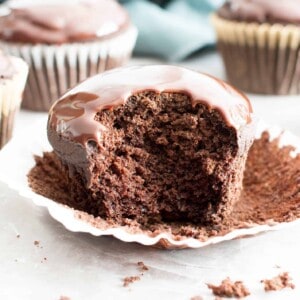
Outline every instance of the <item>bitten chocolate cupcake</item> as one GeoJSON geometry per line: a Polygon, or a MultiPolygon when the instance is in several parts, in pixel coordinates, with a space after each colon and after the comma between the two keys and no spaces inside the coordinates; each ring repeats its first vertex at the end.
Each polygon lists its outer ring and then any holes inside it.
{"type": "Polygon", "coordinates": [[[239,88],[247,92],[266,94],[300,94],[300,0],[289,0],[285,1],[273,0],[229,0],[214,14],[212,19],[217,35],[219,49],[223,58],[228,78],[230,82],[239,88]]]}
{"type": "Polygon", "coordinates": [[[139,67],[120,68],[92,77],[71,90],[53,105],[50,111],[48,126],[48,137],[55,154],[61,163],[61,170],[70,188],[67,204],[72,207],[123,225],[129,218],[143,224],[150,224],[154,222],[192,222],[198,224],[217,224],[229,215],[234,204],[239,198],[242,187],[243,172],[248,151],[254,139],[254,125],[251,105],[244,95],[227,84],[212,77],[180,67],[159,65],[139,67]]]}
{"type": "Polygon", "coordinates": [[[30,64],[29,80],[25,90],[23,105],[24,108],[43,111],[48,110],[53,102],[71,87],[90,76],[124,64],[130,56],[135,43],[137,32],[135,28],[131,23],[125,10],[114,0],[87,1],[76,1],[71,4],[27,4],[23,6],[17,2],[11,6],[10,11],[7,15],[0,18],[1,25],[0,34],[0,47],[8,53],[21,57],[30,64]]]}
{"type": "Polygon", "coordinates": [[[16,57],[8,56],[0,53],[0,149],[9,141],[12,135],[13,127],[16,113],[19,109],[21,102],[24,88],[28,73],[28,67],[26,63],[21,59],[16,57]]]}

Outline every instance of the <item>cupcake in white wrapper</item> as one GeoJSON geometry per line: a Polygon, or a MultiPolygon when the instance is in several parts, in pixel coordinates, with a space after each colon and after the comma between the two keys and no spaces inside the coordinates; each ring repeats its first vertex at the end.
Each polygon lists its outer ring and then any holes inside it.
{"type": "Polygon", "coordinates": [[[0,21],[4,23],[0,32],[0,47],[6,52],[23,58],[30,66],[28,83],[25,89],[23,107],[27,109],[42,111],[47,111],[55,100],[59,98],[66,90],[88,77],[112,68],[123,65],[130,58],[137,36],[137,30],[131,23],[127,14],[123,8],[113,0],[103,0],[95,2],[88,1],[63,4],[30,4],[23,7],[13,5],[9,14],[1,17],[0,21]]]}
{"type": "Polygon", "coordinates": [[[0,149],[9,141],[12,135],[13,128],[15,117],[16,112],[19,110],[22,98],[23,92],[27,77],[28,73],[28,67],[26,63],[21,59],[16,57],[9,56],[5,56],[2,54],[0,54],[0,149]]]}

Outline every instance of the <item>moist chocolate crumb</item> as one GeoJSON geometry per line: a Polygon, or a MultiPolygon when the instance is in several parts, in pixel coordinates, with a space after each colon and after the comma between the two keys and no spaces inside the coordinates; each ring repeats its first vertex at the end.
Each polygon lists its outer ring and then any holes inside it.
{"type": "Polygon", "coordinates": [[[262,283],[264,283],[264,289],[266,292],[271,291],[276,291],[281,290],[285,288],[289,288],[294,289],[295,287],[295,285],[290,281],[292,280],[290,277],[288,272],[284,272],[271,279],[269,279],[261,280],[262,283]]]}
{"type": "Polygon", "coordinates": [[[207,284],[208,288],[212,290],[213,294],[217,296],[230,298],[232,297],[241,298],[250,295],[250,294],[249,290],[245,287],[242,281],[234,281],[236,282],[231,281],[229,277],[227,277],[227,278],[223,280],[219,286],[218,286],[211,284],[207,284]]]}
{"type": "Polygon", "coordinates": [[[149,267],[144,264],[145,263],[141,261],[137,263],[137,264],[141,271],[148,271],[149,269],[149,267]]]}
{"type": "Polygon", "coordinates": [[[35,240],[34,243],[34,245],[38,247],[40,245],[40,241],[35,240]]]}
{"type": "Polygon", "coordinates": [[[140,276],[127,276],[129,277],[125,277],[123,280],[123,286],[126,287],[130,285],[128,284],[134,283],[132,282],[138,281],[140,280],[140,276]]]}
{"type": "Polygon", "coordinates": [[[19,238],[20,238],[20,234],[17,234],[16,237],[19,238]]]}

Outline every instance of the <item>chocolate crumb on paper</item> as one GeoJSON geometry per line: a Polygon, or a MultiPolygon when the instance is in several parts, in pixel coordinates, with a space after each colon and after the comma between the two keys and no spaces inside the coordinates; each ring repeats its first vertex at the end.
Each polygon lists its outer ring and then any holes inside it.
{"type": "Polygon", "coordinates": [[[124,287],[128,287],[130,284],[140,280],[140,276],[127,276],[129,277],[125,277],[123,280],[123,285],[124,287]]]}
{"type": "Polygon", "coordinates": [[[292,278],[290,277],[288,272],[284,272],[276,276],[271,279],[265,279],[260,281],[264,284],[264,289],[266,292],[271,291],[276,291],[281,290],[285,288],[289,288],[294,289],[295,287],[295,285],[291,282],[292,278]]]}
{"type": "Polygon", "coordinates": [[[34,245],[38,247],[40,244],[40,242],[36,240],[34,241],[34,245]]]}
{"type": "Polygon", "coordinates": [[[137,264],[141,271],[148,271],[149,269],[150,268],[143,263],[145,262],[139,261],[137,264]]]}
{"type": "Polygon", "coordinates": [[[60,296],[59,300],[70,300],[72,299],[66,296],[60,296]]]}
{"type": "Polygon", "coordinates": [[[203,298],[202,297],[197,295],[198,296],[194,296],[189,300],[203,300],[203,298]]]}
{"type": "Polygon", "coordinates": [[[212,290],[213,294],[216,296],[231,298],[231,297],[242,298],[247,296],[251,294],[250,293],[249,291],[245,286],[242,281],[234,281],[236,282],[231,281],[229,277],[228,277],[222,281],[220,285],[207,284],[208,288],[212,290]]]}
{"type": "Polygon", "coordinates": [[[19,238],[20,238],[20,234],[17,234],[16,237],[19,238]]]}

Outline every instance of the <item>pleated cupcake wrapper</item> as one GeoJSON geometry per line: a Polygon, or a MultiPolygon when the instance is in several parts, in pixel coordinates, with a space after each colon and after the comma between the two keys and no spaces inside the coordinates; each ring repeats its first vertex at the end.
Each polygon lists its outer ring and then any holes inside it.
{"type": "MultiPolygon", "coordinates": [[[[180,248],[198,248],[236,238],[241,237],[255,235],[261,232],[278,229],[294,225],[300,223],[300,219],[290,222],[277,223],[271,220],[265,224],[261,225],[257,224],[249,224],[243,228],[233,230],[224,235],[214,236],[202,240],[186,236],[174,237],[171,231],[167,230],[157,233],[150,232],[146,230],[141,230],[137,232],[133,232],[129,226],[112,226],[107,220],[102,219],[99,227],[99,219],[56,202],[50,199],[37,194],[31,190],[28,184],[27,175],[35,163],[33,155],[41,155],[45,151],[51,151],[51,147],[48,142],[45,129],[46,127],[47,118],[46,116],[27,131],[34,133],[25,137],[22,135],[14,137],[12,141],[0,152],[0,180],[19,193],[23,197],[31,199],[36,205],[45,207],[53,218],[64,225],[66,229],[75,232],[83,232],[98,236],[111,235],[125,242],[136,242],[148,246],[155,246],[169,249],[180,248]],[[13,161],[10,157],[14,157],[13,161]]],[[[259,120],[256,136],[259,140],[263,131],[268,131],[271,140],[279,138],[278,147],[291,146],[296,149],[289,154],[293,157],[300,152],[300,142],[299,138],[288,132],[284,132],[278,127],[270,126],[259,120]]]]}
{"type": "Polygon", "coordinates": [[[283,95],[300,93],[300,27],[292,25],[248,23],[226,20],[215,15],[212,15],[212,22],[215,28],[217,35],[219,49],[223,58],[228,78],[231,83],[244,91],[265,94],[281,94],[283,95]]]}
{"type": "Polygon", "coordinates": [[[22,100],[22,96],[26,81],[28,72],[28,67],[26,63],[22,60],[18,58],[10,58],[15,68],[17,73],[13,77],[9,79],[0,79],[0,149],[9,141],[12,135],[13,128],[15,119],[15,115],[18,111],[22,100]]]}
{"type": "Polygon", "coordinates": [[[135,27],[131,26],[126,31],[114,37],[99,41],[83,43],[76,43],[60,45],[44,45],[40,44],[36,45],[18,44],[3,42],[0,43],[0,48],[13,55],[21,57],[30,65],[30,69],[28,81],[25,89],[23,105],[24,108],[41,111],[47,111],[53,102],[57,100],[67,90],[88,77],[112,68],[123,65],[130,57],[136,41],[137,31],[135,27]]]}

